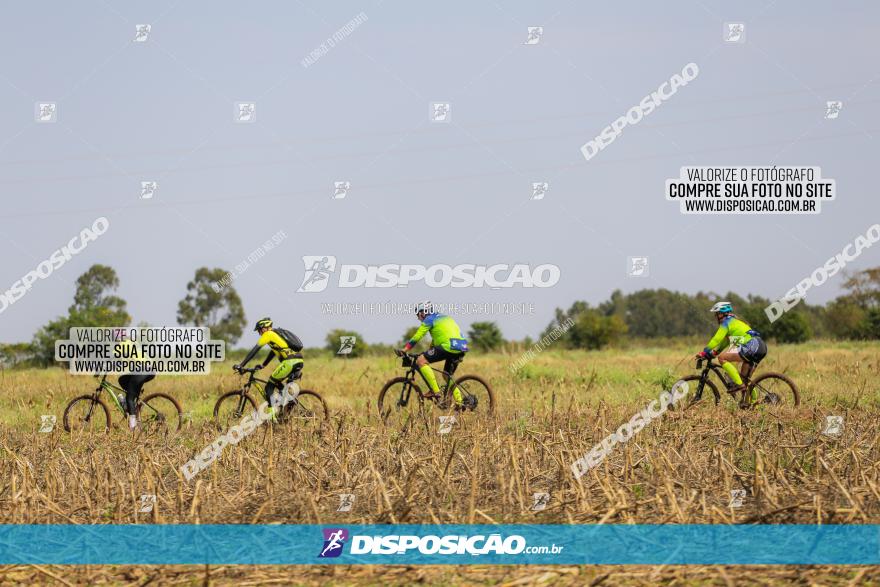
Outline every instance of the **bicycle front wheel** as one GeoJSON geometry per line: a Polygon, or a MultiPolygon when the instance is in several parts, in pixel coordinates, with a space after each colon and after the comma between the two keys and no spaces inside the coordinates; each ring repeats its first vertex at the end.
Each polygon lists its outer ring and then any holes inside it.
{"type": "Polygon", "coordinates": [[[680,379],[679,382],[685,382],[688,386],[688,397],[686,403],[682,402],[685,410],[697,408],[699,406],[710,407],[714,407],[718,406],[721,397],[718,389],[714,382],[708,379],[701,385],[701,375],[690,375],[680,379]]]}
{"type": "Polygon", "coordinates": [[[110,425],[110,410],[103,400],[92,395],[83,395],[74,399],[67,405],[63,417],[63,424],[66,432],[102,432],[108,430],[110,425]]]}
{"type": "Polygon", "coordinates": [[[214,420],[218,430],[224,431],[239,423],[243,419],[250,416],[257,411],[257,405],[254,399],[248,394],[240,390],[234,390],[224,394],[219,398],[215,404],[213,412],[214,420]]]}
{"type": "Polygon", "coordinates": [[[464,408],[467,411],[484,411],[491,415],[494,413],[495,405],[495,400],[493,391],[490,385],[481,377],[474,375],[466,375],[454,381],[462,392],[464,408]]]}
{"type": "Polygon", "coordinates": [[[748,391],[757,390],[757,402],[767,404],[772,406],[789,405],[797,406],[800,404],[799,393],[796,384],[788,377],[779,373],[767,372],[755,378],[749,385],[748,391]]]}
{"type": "Polygon", "coordinates": [[[138,404],[139,425],[146,434],[161,434],[181,429],[183,420],[183,414],[180,406],[176,400],[168,394],[160,393],[153,393],[142,398],[138,404]]]}
{"type": "Polygon", "coordinates": [[[387,382],[380,392],[378,400],[379,417],[385,425],[404,425],[414,418],[424,415],[424,401],[418,386],[411,380],[404,377],[397,377],[387,382]]]}

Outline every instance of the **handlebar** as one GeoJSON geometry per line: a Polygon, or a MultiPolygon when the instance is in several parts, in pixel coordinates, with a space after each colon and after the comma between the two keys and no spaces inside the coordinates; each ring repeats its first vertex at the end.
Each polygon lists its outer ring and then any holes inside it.
{"type": "Polygon", "coordinates": [[[235,371],[240,374],[255,373],[259,371],[260,367],[244,368],[240,367],[238,368],[234,368],[235,371]]]}

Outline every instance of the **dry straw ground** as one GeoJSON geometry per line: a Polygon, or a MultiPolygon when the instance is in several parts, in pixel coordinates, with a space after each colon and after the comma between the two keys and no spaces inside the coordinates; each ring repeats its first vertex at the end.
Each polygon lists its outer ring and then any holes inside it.
{"type": "MultiPolygon", "coordinates": [[[[468,358],[459,373],[480,373],[492,382],[499,404],[494,418],[465,415],[447,436],[437,434],[439,411],[406,427],[384,427],[377,419],[374,402],[383,382],[401,371],[394,359],[314,360],[307,364],[303,387],[319,390],[331,406],[332,420],[323,427],[265,426],[237,446],[227,447],[222,458],[189,482],[182,477],[179,467],[218,435],[208,418],[215,397],[239,381],[222,365],[209,377],[160,377],[147,388],[174,394],[194,417],[181,432],[146,438],[116,426],[109,434],[38,433],[42,414],[60,415],[69,399],[94,387],[91,379],[58,371],[0,371],[0,523],[692,523],[880,523],[880,397],[878,381],[880,345],[869,343],[815,343],[796,347],[775,347],[762,369],[785,372],[799,383],[802,406],[740,411],[727,399],[720,408],[669,412],[611,453],[602,465],[576,481],[569,464],[637,412],[679,376],[693,372],[686,347],[586,353],[548,350],[514,375],[506,367],[519,357],[499,354],[468,358]],[[835,437],[821,434],[826,415],[844,416],[844,433],[835,437]],[[140,494],[156,494],[157,505],[150,514],[137,512],[140,494]],[[356,495],[351,512],[337,512],[340,492],[356,495]],[[546,510],[532,511],[533,493],[550,493],[546,510]],[[731,507],[731,489],[747,490],[741,507],[731,507]]],[[[756,583],[851,584],[880,579],[874,570],[854,568],[771,569],[546,567],[342,569],[210,567],[138,568],[0,568],[0,582],[143,584],[286,584],[290,583],[439,584],[729,584],[756,583]]]]}

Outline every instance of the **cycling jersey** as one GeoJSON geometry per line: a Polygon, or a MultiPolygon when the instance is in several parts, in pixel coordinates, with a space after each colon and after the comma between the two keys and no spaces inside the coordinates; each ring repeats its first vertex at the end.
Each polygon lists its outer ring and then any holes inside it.
{"type": "Polygon", "coordinates": [[[261,348],[268,344],[271,350],[279,361],[282,361],[294,354],[294,350],[290,349],[287,343],[282,337],[272,330],[270,330],[261,335],[256,345],[261,348]]]}
{"type": "Polygon", "coordinates": [[[707,354],[714,350],[722,351],[721,347],[736,346],[741,346],[746,344],[754,337],[759,335],[749,325],[732,314],[724,318],[715,334],[709,342],[704,350],[707,354]]]}
{"type": "Polygon", "coordinates": [[[425,334],[430,333],[433,346],[439,347],[448,352],[455,353],[459,353],[467,350],[466,341],[462,336],[459,326],[451,317],[436,312],[426,316],[424,320],[414,334],[409,342],[409,347],[414,346],[425,334]]]}

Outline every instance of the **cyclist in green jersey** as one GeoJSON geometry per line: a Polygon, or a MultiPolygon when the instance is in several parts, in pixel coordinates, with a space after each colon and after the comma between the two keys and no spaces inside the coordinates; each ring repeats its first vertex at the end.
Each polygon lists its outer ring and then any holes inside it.
{"type": "Polygon", "coordinates": [[[266,367],[271,361],[273,357],[278,357],[279,365],[272,373],[265,388],[266,401],[270,404],[269,411],[274,422],[276,418],[275,407],[272,403],[272,395],[276,389],[281,389],[284,381],[296,370],[302,369],[304,365],[302,354],[293,350],[285,339],[273,330],[273,322],[269,317],[258,320],[253,331],[259,332],[260,337],[257,343],[249,352],[242,362],[233,366],[235,371],[245,367],[250,360],[254,358],[265,345],[269,345],[270,350],[260,368],[266,367]]]}
{"type": "MultiPolygon", "coordinates": [[[[709,310],[714,313],[719,324],[719,328],[703,350],[695,356],[699,358],[717,357],[720,364],[736,386],[729,391],[733,393],[740,393],[744,388],[742,376],[749,377],[760,361],[764,359],[767,353],[767,346],[758,332],[734,314],[730,302],[723,301],[716,304],[709,310]],[[742,371],[737,371],[735,363],[742,363],[742,371]]],[[[751,400],[753,404],[757,399],[757,390],[753,390],[751,400]]]]}
{"type": "MultiPolygon", "coordinates": [[[[463,359],[468,350],[467,341],[462,337],[460,328],[451,317],[434,311],[431,301],[416,304],[416,315],[421,324],[410,340],[406,344],[404,348],[397,353],[401,356],[415,346],[425,334],[430,334],[432,341],[432,346],[426,351],[417,357],[416,362],[420,372],[428,383],[432,394],[439,394],[439,386],[430,363],[446,360],[444,367],[444,376],[448,381],[448,376],[452,375],[457,361],[463,359]]],[[[459,409],[463,407],[463,394],[457,386],[452,390],[455,407],[459,409]]]]}

